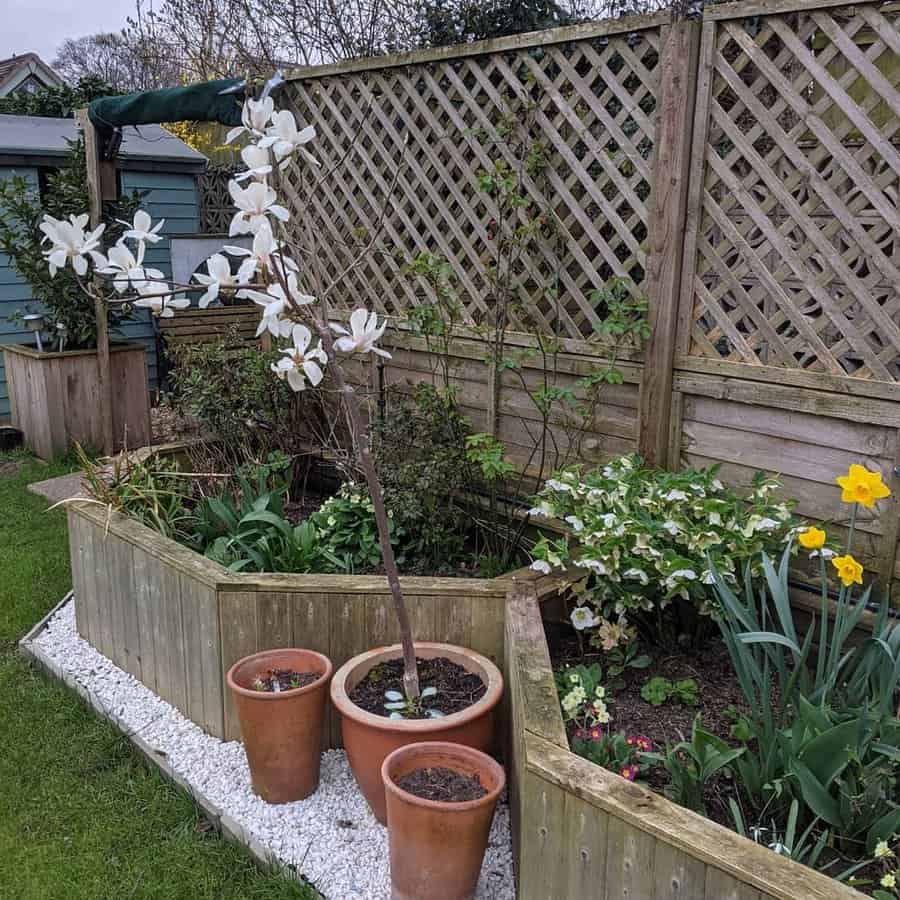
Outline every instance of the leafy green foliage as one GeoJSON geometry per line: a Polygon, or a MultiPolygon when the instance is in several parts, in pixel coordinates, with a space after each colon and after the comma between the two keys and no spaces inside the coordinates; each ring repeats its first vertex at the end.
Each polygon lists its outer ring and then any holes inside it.
{"type": "MultiPolygon", "coordinates": [[[[84,211],[87,193],[87,180],[83,140],[73,143],[65,166],[47,176],[42,196],[24,177],[16,175],[0,180],[0,251],[10,257],[18,273],[31,287],[33,296],[42,306],[51,325],[65,325],[67,346],[72,349],[93,347],[96,343],[96,324],[94,302],[80,287],[71,266],[59,271],[52,278],[43,254],[43,233],[38,229],[45,213],[59,219],[66,219],[70,214],[79,215],[84,211]]],[[[118,220],[131,221],[141,202],[142,194],[136,192],[104,207],[105,240],[113,245],[127,228],[118,220]]],[[[128,314],[120,305],[107,305],[109,325],[113,331],[128,314]]],[[[102,292],[112,295],[111,289],[103,287],[102,292]]]]}
{"type": "Polygon", "coordinates": [[[576,565],[588,574],[574,589],[606,619],[623,614],[643,630],[649,643],[698,643],[710,627],[710,616],[718,610],[716,592],[711,588],[714,568],[730,583],[748,560],[753,574],[762,573],[761,551],[778,548],[795,524],[791,511],[793,504],[775,499],[778,481],[759,475],[744,498],[719,481],[716,468],[670,472],[646,468],[638,455],[625,455],[594,471],[571,466],[546,481],[532,512],[541,517],[560,520],[571,526],[571,534],[557,539],[546,537],[539,540],[532,553],[550,569],[576,565]]]}
{"type": "Polygon", "coordinates": [[[593,732],[590,730],[577,733],[571,740],[571,748],[574,753],[604,768],[617,773],[631,781],[636,780],[646,767],[643,761],[643,753],[635,741],[622,732],[609,733],[597,730],[593,732]]]}
{"type": "Polygon", "coordinates": [[[432,574],[451,569],[464,555],[470,524],[458,499],[469,483],[469,468],[465,455],[465,443],[469,428],[452,399],[429,384],[419,384],[410,399],[395,391],[388,394],[388,414],[373,428],[373,447],[387,507],[391,512],[397,531],[397,548],[405,570],[422,571],[432,574]]]}
{"type": "Polygon", "coordinates": [[[95,99],[106,96],[114,96],[120,93],[97,76],[89,75],[79,79],[75,86],[67,84],[43,87],[33,93],[23,92],[14,93],[0,98],[0,114],[63,118],[71,118],[75,111],[87,105],[95,99]]]}
{"type": "Polygon", "coordinates": [[[673,681],[661,676],[655,676],[647,681],[641,688],[641,697],[647,702],[654,706],[660,706],[670,700],[688,706],[697,706],[699,702],[699,687],[695,679],[689,678],[673,681]]]}
{"type": "Polygon", "coordinates": [[[670,782],[666,789],[666,796],[680,805],[700,813],[705,813],[704,788],[711,778],[722,769],[732,764],[745,752],[744,748],[731,748],[725,741],[701,727],[699,714],[693,721],[691,740],[667,746],[664,753],[648,753],[643,755],[643,760],[663,766],[669,774],[670,782]]]}
{"type": "MultiPolygon", "coordinates": [[[[369,570],[379,565],[382,558],[373,504],[365,488],[346,483],[335,496],[328,499],[311,517],[310,522],[319,529],[324,548],[331,558],[338,560],[341,568],[349,573],[369,570]]],[[[392,536],[396,540],[396,531],[392,526],[392,536]]]]}

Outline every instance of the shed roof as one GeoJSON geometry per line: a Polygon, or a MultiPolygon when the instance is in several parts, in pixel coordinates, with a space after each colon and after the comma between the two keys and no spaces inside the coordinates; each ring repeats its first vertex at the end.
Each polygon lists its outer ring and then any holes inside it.
{"type": "MultiPolygon", "coordinates": [[[[0,165],[53,165],[69,153],[68,142],[76,138],[75,119],[8,115],[0,115],[0,165]]],[[[176,171],[200,171],[205,167],[206,157],[157,124],[123,127],[123,140],[117,159],[120,168],[176,171]]]]}

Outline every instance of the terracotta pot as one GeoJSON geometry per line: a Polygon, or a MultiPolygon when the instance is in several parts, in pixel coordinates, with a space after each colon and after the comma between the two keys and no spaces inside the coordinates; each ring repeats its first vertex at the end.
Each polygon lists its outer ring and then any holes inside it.
{"type": "Polygon", "coordinates": [[[474,897],[497,800],[505,784],[504,769],[488,755],[465,746],[442,742],[428,742],[403,747],[391,753],[382,764],[382,778],[386,793],[393,900],[467,900],[474,897]],[[401,789],[396,782],[415,769],[441,766],[469,776],[477,775],[487,794],[479,799],[461,802],[438,802],[420,798],[401,789]]]}
{"type": "Polygon", "coordinates": [[[255,793],[269,803],[285,803],[300,800],[315,792],[319,782],[321,744],[328,685],[333,669],[330,659],[314,651],[287,648],[260,652],[239,660],[227,672],[227,682],[232,694],[240,721],[240,728],[255,793]],[[257,691],[250,688],[256,677],[266,675],[272,669],[291,669],[298,672],[317,672],[321,677],[309,685],[276,693],[257,691]]]}
{"type": "Polygon", "coordinates": [[[382,824],[386,823],[385,795],[381,775],[382,761],[393,751],[404,746],[425,741],[443,741],[466,745],[487,752],[493,748],[495,711],[503,692],[503,680],[499,669],[487,658],[471,650],[444,643],[421,642],[415,644],[417,657],[425,659],[439,657],[447,658],[481,677],[487,688],[486,694],[468,709],[441,718],[416,720],[394,719],[370,713],[355,705],[349,698],[349,692],[380,662],[402,657],[401,645],[378,648],[352,658],[337,671],[331,685],[331,700],[341,716],[343,742],[353,774],[375,817],[382,824]]]}

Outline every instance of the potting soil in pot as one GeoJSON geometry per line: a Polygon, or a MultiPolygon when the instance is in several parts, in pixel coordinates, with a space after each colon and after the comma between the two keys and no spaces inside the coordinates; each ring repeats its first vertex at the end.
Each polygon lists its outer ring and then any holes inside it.
{"type": "Polygon", "coordinates": [[[487,794],[477,775],[469,776],[445,767],[428,767],[414,770],[397,780],[397,786],[406,792],[422,799],[445,803],[464,802],[479,799],[487,794]]]}
{"type": "MultiPolygon", "coordinates": [[[[487,687],[478,675],[470,672],[460,665],[444,657],[416,660],[423,697],[418,704],[408,707],[404,712],[404,719],[422,719],[431,717],[430,710],[445,715],[459,712],[471,706],[485,695],[487,687]]],[[[386,692],[403,693],[403,659],[396,659],[377,664],[349,693],[350,700],[359,707],[375,715],[390,716],[392,709],[386,707],[386,692]]]]}
{"type": "Polygon", "coordinates": [[[253,690],[262,692],[275,693],[301,688],[312,684],[321,677],[321,673],[309,671],[300,672],[290,669],[270,669],[267,673],[258,675],[249,687],[253,690]]]}

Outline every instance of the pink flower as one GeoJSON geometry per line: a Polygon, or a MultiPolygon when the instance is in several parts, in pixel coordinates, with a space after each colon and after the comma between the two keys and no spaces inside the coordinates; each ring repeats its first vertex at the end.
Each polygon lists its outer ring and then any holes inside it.
{"type": "Polygon", "coordinates": [[[651,740],[643,736],[632,736],[627,738],[626,737],[626,742],[640,752],[651,752],[653,748],[653,745],[651,740]]]}
{"type": "Polygon", "coordinates": [[[630,781],[634,781],[639,773],[639,767],[636,765],[629,765],[622,768],[620,772],[620,775],[630,781]]]}
{"type": "Polygon", "coordinates": [[[581,728],[577,728],[574,732],[574,738],[583,740],[587,737],[585,729],[581,728]]]}
{"type": "Polygon", "coordinates": [[[592,741],[597,741],[602,740],[603,736],[603,730],[600,726],[596,725],[589,729],[588,733],[589,737],[592,741]]]}

